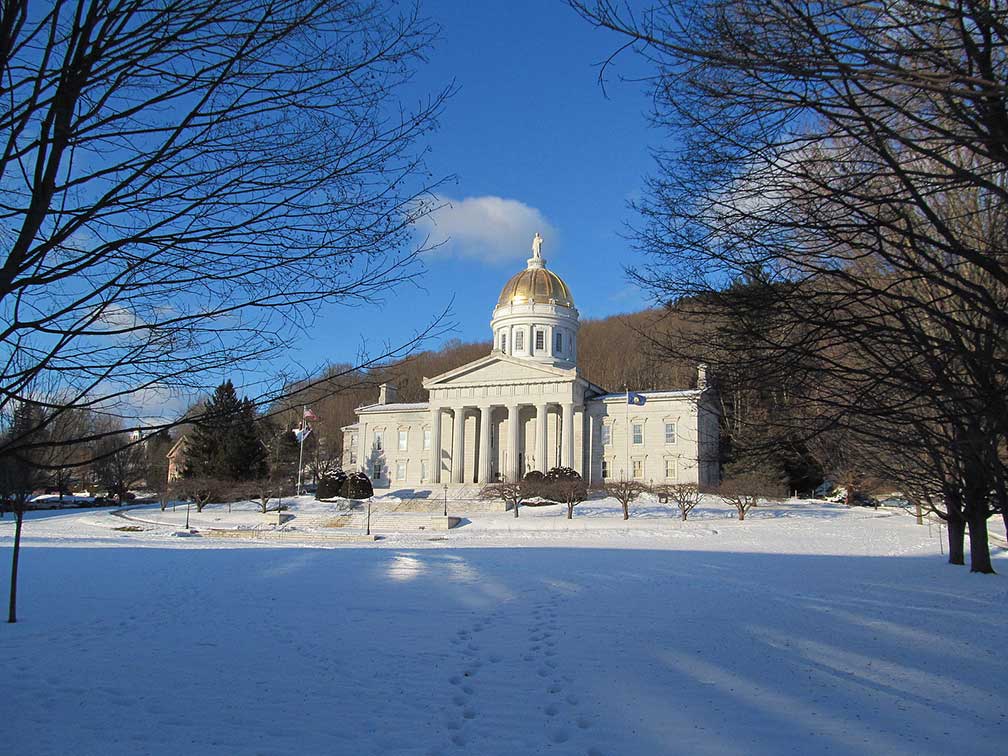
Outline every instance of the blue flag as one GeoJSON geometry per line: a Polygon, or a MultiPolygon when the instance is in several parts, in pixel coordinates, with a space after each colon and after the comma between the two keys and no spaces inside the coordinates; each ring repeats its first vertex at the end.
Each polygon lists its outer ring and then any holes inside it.
{"type": "Polygon", "coordinates": [[[632,392],[628,392],[627,397],[627,402],[629,405],[642,406],[646,403],[646,399],[644,395],[632,392]]]}

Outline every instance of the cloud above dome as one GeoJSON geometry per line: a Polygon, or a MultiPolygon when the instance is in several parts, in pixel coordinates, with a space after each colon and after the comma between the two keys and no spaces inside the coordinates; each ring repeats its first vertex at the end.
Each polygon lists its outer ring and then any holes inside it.
{"type": "Polygon", "coordinates": [[[419,231],[429,235],[429,244],[436,245],[430,256],[450,256],[481,260],[491,264],[524,260],[531,256],[531,244],[536,231],[544,236],[543,255],[548,258],[551,243],[558,235],[539,210],[517,200],[488,195],[461,199],[439,197],[437,203],[442,206],[418,223],[419,231]]]}

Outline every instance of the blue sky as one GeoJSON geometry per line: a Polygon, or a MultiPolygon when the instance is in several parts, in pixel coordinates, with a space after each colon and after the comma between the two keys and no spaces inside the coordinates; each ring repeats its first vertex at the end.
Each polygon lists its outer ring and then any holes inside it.
{"type": "Polygon", "coordinates": [[[622,237],[625,222],[634,218],[626,203],[639,192],[651,164],[648,147],[662,136],[647,126],[645,115],[649,102],[642,84],[619,79],[641,75],[640,62],[626,54],[608,71],[606,93],[598,85],[599,64],[619,45],[620,40],[587,24],[559,0],[479,0],[467,3],[450,0],[423,0],[423,11],[443,27],[428,64],[418,71],[410,96],[438,90],[454,79],[459,90],[448,103],[437,132],[431,137],[428,166],[434,176],[456,175],[439,193],[449,206],[435,216],[427,229],[435,239],[448,241],[424,259],[426,271],[416,287],[399,288],[377,307],[334,308],[320,312],[316,324],[291,355],[305,368],[354,359],[364,342],[373,353],[385,342],[399,343],[453,300],[452,320],[458,326],[449,336],[468,341],[489,338],[489,318],[504,281],[524,266],[535,230],[543,232],[546,263],[569,283],[582,319],[638,310],[648,302],[627,280],[623,268],[636,262],[630,243],[622,237]]]}

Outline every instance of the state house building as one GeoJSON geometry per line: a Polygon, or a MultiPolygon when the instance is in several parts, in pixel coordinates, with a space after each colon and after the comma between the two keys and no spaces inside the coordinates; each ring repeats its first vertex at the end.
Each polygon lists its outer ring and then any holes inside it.
{"type": "Polygon", "coordinates": [[[422,489],[445,484],[472,485],[519,478],[530,470],[544,471],[560,465],[573,467],[592,485],[604,478],[633,477],[649,483],[691,482],[709,486],[718,483],[718,407],[702,366],[698,368],[697,389],[609,393],[581,374],[576,361],[579,318],[570,289],[558,275],[547,268],[541,253],[542,237],[536,235],[528,265],[505,283],[492,314],[493,349],[488,356],[423,381],[430,400],[420,403],[398,403],[394,386],[381,386],[377,403],[357,408],[357,423],[343,428],[344,470],[364,470],[378,489],[422,489]]]}

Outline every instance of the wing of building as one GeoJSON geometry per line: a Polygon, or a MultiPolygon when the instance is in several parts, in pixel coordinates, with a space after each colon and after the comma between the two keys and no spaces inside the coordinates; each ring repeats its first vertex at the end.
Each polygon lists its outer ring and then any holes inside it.
{"type": "Polygon", "coordinates": [[[364,470],[377,488],[422,489],[445,484],[468,485],[516,479],[531,470],[545,471],[560,465],[574,467],[592,485],[606,478],[636,478],[646,482],[716,484],[718,480],[718,405],[700,365],[697,389],[609,393],[582,376],[576,363],[579,319],[570,290],[560,277],[546,268],[538,233],[526,268],[507,281],[492,314],[493,348],[488,356],[424,381],[430,400],[425,403],[397,403],[395,388],[382,385],[377,403],[357,408],[357,423],[343,428],[344,470],[364,470]]]}

